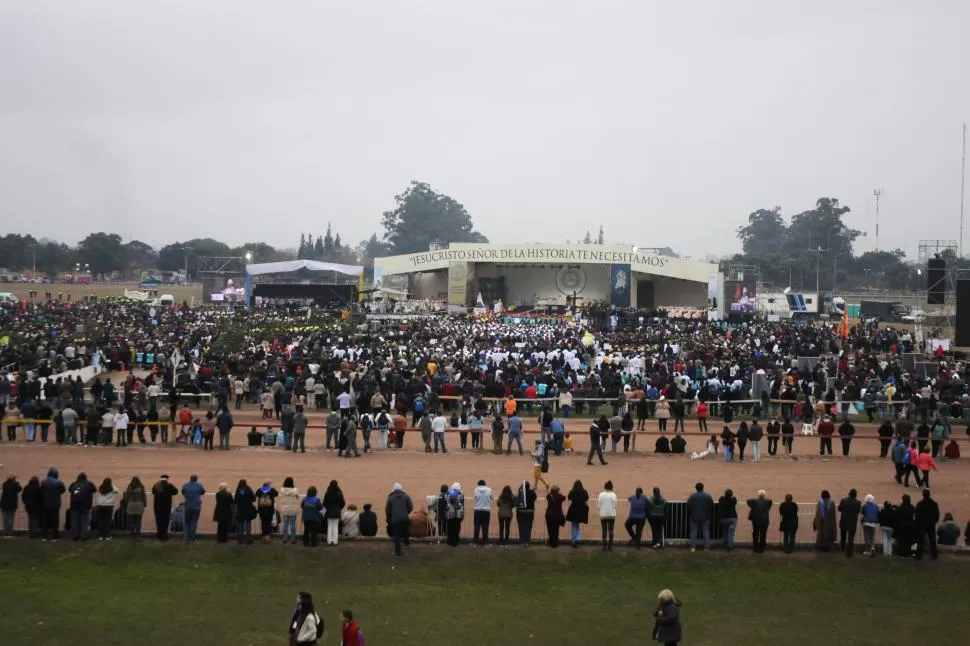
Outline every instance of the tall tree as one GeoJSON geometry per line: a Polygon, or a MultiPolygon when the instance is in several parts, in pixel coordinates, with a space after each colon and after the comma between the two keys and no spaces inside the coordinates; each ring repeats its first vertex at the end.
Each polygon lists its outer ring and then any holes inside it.
{"type": "Polygon", "coordinates": [[[592,240],[591,232],[587,229],[585,233],[585,235],[582,240],[582,243],[588,245],[593,243],[593,238],[592,240]]]}
{"type": "Polygon", "coordinates": [[[78,262],[88,265],[93,274],[103,274],[123,270],[125,266],[125,253],[120,235],[99,232],[90,234],[78,244],[78,262]]]}
{"type": "Polygon", "coordinates": [[[157,263],[158,255],[152,246],[139,240],[133,240],[123,245],[125,260],[125,268],[136,272],[140,270],[153,269],[157,263]]]}
{"type": "Polygon", "coordinates": [[[313,259],[320,260],[324,257],[324,243],[322,238],[318,236],[314,245],[312,256],[313,259]]]}
{"type": "Polygon", "coordinates": [[[306,241],[305,234],[301,234],[301,236],[297,256],[298,259],[304,259],[306,256],[306,241]]]}
{"type": "Polygon", "coordinates": [[[435,192],[427,183],[412,181],[404,193],[395,196],[396,208],[383,214],[382,223],[385,230],[383,239],[393,253],[400,254],[427,251],[432,242],[488,242],[486,237],[474,229],[471,217],[463,205],[449,196],[435,192]]]}
{"type": "Polygon", "coordinates": [[[605,240],[604,229],[603,225],[600,225],[597,237],[596,244],[601,245],[605,244],[605,240]]]}
{"type": "Polygon", "coordinates": [[[334,240],[331,223],[328,222],[327,229],[323,241],[323,251],[321,259],[329,259],[333,257],[334,253],[334,240]]]}

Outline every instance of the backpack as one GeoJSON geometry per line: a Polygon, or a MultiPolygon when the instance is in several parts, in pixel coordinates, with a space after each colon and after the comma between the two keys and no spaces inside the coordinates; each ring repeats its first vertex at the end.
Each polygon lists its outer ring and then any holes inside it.
{"type": "Polygon", "coordinates": [[[258,501],[258,506],[262,508],[269,508],[273,507],[273,499],[268,492],[261,492],[258,501]]]}
{"type": "Polygon", "coordinates": [[[388,417],[386,413],[382,411],[378,417],[377,422],[380,427],[384,428],[388,426],[389,422],[388,417]]]}
{"type": "Polygon", "coordinates": [[[909,451],[907,450],[904,454],[902,460],[902,464],[905,465],[910,465],[911,463],[911,455],[909,451]]]}
{"type": "Polygon", "coordinates": [[[317,640],[322,639],[324,632],[325,627],[323,619],[318,615],[316,615],[317,624],[316,629],[316,636],[317,640]]]}
{"type": "Polygon", "coordinates": [[[414,405],[414,411],[420,413],[424,411],[424,398],[419,397],[414,400],[413,407],[414,405]]]}

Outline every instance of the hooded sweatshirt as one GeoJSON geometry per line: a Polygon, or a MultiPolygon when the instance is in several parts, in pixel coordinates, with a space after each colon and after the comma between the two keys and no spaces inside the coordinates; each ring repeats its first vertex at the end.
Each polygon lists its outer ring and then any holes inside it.
{"type": "Polygon", "coordinates": [[[300,496],[299,492],[296,488],[286,487],[282,487],[277,502],[278,509],[281,516],[297,516],[300,510],[300,496]]]}
{"type": "Polygon", "coordinates": [[[493,497],[493,492],[491,488],[485,485],[478,485],[474,491],[474,511],[490,511],[493,497]]]}
{"type": "Polygon", "coordinates": [[[41,497],[43,508],[47,510],[59,510],[61,506],[61,496],[65,493],[66,489],[65,485],[59,478],[59,473],[57,469],[51,468],[48,472],[47,476],[41,483],[41,497]]]}

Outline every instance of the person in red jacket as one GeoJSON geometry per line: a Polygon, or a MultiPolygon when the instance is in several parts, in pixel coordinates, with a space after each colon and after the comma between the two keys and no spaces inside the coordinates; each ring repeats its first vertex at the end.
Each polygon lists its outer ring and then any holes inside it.
{"type": "Polygon", "coordinates": [[[949,445],[948,443],[944,450],[944,455],[946,459],[951,460],[960,458],[960,451],[959,446],[955,439],[951,439],[949,445]]]}
{"type": "Polygon", "coordinates": [[[707,403],[701,400],[697,405],[696,410],[696,415],[700,432],[704,433],[708,433],[707,421],[709,410],[707,403]]]}
{"type": "Polygon", "coordinates": [[[923,487],[928,489],[930,485],[929,473],[931,469],[935,471],[937,470],[937,466],[930,453],[924,450],[917,455],[917,466],[922,475],[923,487]]]}
{"type": "Polygon", "coordinates": [[[825,416],[819,424],[817,428],[817,432],[820,439],[820,455],[824,456],[827,450],[829,456],[832,456],[832,439],[835,429],[835,425],[828,416],[825,416]]]}
{"type": "Polygon", "coordinates": [[[343,610],[341,614],[341,629],[342,637],[341,646],[364,646],[364,640],[362,631],[354,620],[352,610],[343,610]]]}

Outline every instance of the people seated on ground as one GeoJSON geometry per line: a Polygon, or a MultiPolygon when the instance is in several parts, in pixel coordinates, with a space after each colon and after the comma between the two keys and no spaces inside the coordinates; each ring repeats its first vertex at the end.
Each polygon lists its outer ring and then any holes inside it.
{"type": "Polygon", "coordinates": [[[719,451],[719,441],[717,435],[712,433],[707,443],[706,449],[708,453],[716,455],[719,451]]]}
{"type": "Polygon", "coordinates": [[[267,428],[264,432],[262,436],[262,445],[271,447],[277,445],[277,433],[271,428],[267,428]]]}
{"type": "Polygon", "coordinates": [[[427,511],[423,510],[415,510],[410,517],[410,538],[424,538],[428,537],[430,532],[429,527],[429,515],[427,511]]]}
{"type": "Polygon", "coordinates": [[[952,513],[947,512],[944,516],[943,523],[938,526],[937,531],[938,544],[953,546],[957,545],[960,535],[960,529],[954,519],[952,513]]]}
{"type": "Polygon", "coordinates": [[[670,442],[670,449],[672,453],[677,454],[684,454],[686,450],[687,442],[679,432],[670,442]]]}
{"type": "Polygon", "coordinates": [[[663,453],[665,454],[670,453],[670,444],[668,440],[665,436],[661,436],[656,440],[655,447],[655,453],[663,453]]]}
{"type": "Polygon", "coordinates": [[[361,536],[359,513],[356,504],[351,504],[341,513],[341,534],[343,538],[357,538],[361,536]]]}
{"type": "Polygon", "coordinates": [[[251,429],[247,435],[248,445],[251,447],[256,446],[260,446],[262,440],[262,436],[254,425],[251,429]]]}
{"type": "Polygon", "coordinates": [[[377,514],[373,512],[371,504],[365,504],[362,511],[359,515],[359,529],[361,537],[377,537],[378,523],[377,514]]]}
{"type": "Polygon", "coordinates": [[[954,460],[960,458],[960,449],[958,444],[955,439],[951,439],[944,449],[944,457],[949,460],[954,460]]]}
{"type": "Polygon", "coordinates": [[[190,427],[182,427],[176,439],[176,443],[188,444],[190,441],[190,437],[189,433],[190,427]]]}

